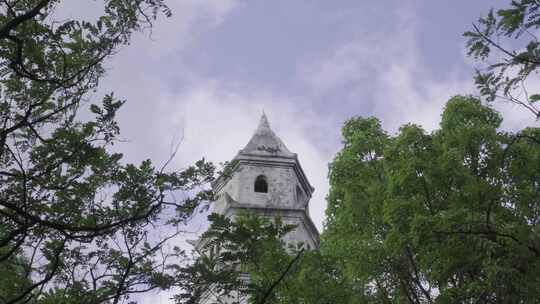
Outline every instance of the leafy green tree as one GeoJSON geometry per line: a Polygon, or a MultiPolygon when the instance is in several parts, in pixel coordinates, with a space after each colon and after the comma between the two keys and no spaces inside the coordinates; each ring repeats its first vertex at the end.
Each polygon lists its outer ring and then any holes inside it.
{"type": "Polygon", "coordinates": [[[189,220],[197,206],[212,195],[204,186],[213,179],[214,166],[202,161],[180,172],[165,172],[163,168],[156,168],[147,160],[138,165],[122,163],[122,154],[111,153],[109,149],[120,132],[114,117],[124,102],[115,98],[112,93],[105,96],[101,103],[88,100],[105,73],[104,61],[130,42],[131,34],[151,26],[160,13],[168,17],[171,13],[162,0],[103,0],[103,14],[96,20],[55,19],[55,9],[62,4],[60,0],[7,0],[0,2],[0,225],[4,229],[0,235],[0,264],[2,268],[0,303],[26,303],[34,301],[92,303],[108,302],[118,303],[132,294],[171,285],[173,277],[168,263],[184,256],[181,249],[167,255],[161,251],[165,242],[180,233],[179,227],[189,220]],[[77,113],[82,106],[89,106],[93,118],[83,121],[77,113]],[[173,194],[179,191],[192,193],[188,199],[177,200],[173,194]]]}
{"type": "Polygon", "coordinates": [[[273,303],[277,304],[296,303],[324,304],[337,303],[348,303],[352,304],[361,303],[365,303],[366,298],[362,289],[357,286],[354,282],[346,280],[339,262],[335,256],[329,255],[319,251],[305,251],[294,267],[283,273],[284,278],[280,281],[274,281],[275,286],[271,291],[271,295],[266,302],[253,302],[256,303],[273,303]]]}
{"type": "MultiPolygon", "coordinates": [[[[28,264],[20,255],[15,254],[0,263],[0,301],[4,302],[8,299],[14,297],[22,289],[28,288],[32,283],[30,279],[25,276],[25,274],[28,264]]],[[[6,246],[1,248],[0,249],[0,254],[4,255],[7,252],[12,250],[12,248],[6,246]]],[[[5,229],[0,225],[0,236],[5,236],[5,229]]]]}
{"type": "Polygon", "coordinates": [[[280,218],[271,219],[251,213],[244,213],[233,219],[215,214],[210,215],[211,226],[203,236],[198,259],[182,271],[181,286],[190,286],[184,292],[176,296],[177,303],[198,303],[202,300],[219,303],[246,303],[261,304],[310,303],[314,304],[339,303],[362,303],[363,296],[362,291],[346,280],[333,256],[328,256],[318,251],[304,250],[303,243],[285,243],[282,238],[294,229],[294,226],[283,224],[280,218]]]}
{"type": "Polygon", "coordinates": [[[496,11],[490,10],[487,16],[479,19],[478,24],[473,24],[473,31],[469,31],[464,34],[467,39],[468,54],[472,56],[485,64],[476,71],[475,81],[481,93],[489,102],[499,99],[520,105],[532,113],[536,118],[540,120],[540,109],[537,103],[540,99],[540,92],[528,92],[527,88],[531,80],[537,81],[537,75],[540,62],[540,44],[538,40],[537,33],[540,26],[540,2],[533,0],[516,0],[511,2],[510,7],[496,11]]]}
{"type": "Polygon", "coordinates": [[[217,215],[210,216],[213,224],[203,238],[202,253],[199,259],[183,273],[181,286],[190,286],[176,298],[178,303],[196,303],[203,298],[225,303],[247,297],[249,303],[311,303],[540,303],[540,263],[540,128],[530,128],[514,133],[499,130],[502,118],[496,111],[470,96],[456,96],[447,102],[439,129],[429,133],[412,124],[404,125],[395,136],[387,135],[377,119],[357,117],[347,121],[343,129],[343,147],[329,167],[331,188],[328,198],[327,220],[319,251],[303,251],[300,244],[285,244],[281,238],[294,228],[249,214],[231,220],[217,215]]]}
{"type": "Polygon", "coordinates": [[[241,303],[248,298],[251,303],[271,303],[270,299],[275,296],[273,292],[276,286],[296,263],[303,251],[298,247],[287,246],[282,239],[284,235],[291,231],[295,226],[283,224],[279,218],[272,220],[250,213],[243,213],[233,219],[217,214],[210,214],[211,227],[202,235],[199,255],[195,263],[177,272],[182,275],[178,280],[181,286],[189,286],[184,291],[175,297],[178,303],[198,303],[202,300],[210,300],[226,303],[241,303]],[[290,256],[289,253],[294,253],[296,258],[290,256]],[[288,253],[287,249],[293,250],[288,253]]]}
{"type": "Polygon", "coordinates": [[[327,221],[321,244],[321,252],[333,260],[346,281],[360,289],[366,303],[538,303],[540,298],[540,158],[540,128],[528,128],[516,133],[498,131],[502,119],[499,114],[473,97],[456,96],[447,103],[439,129],[427,134],[420,126],[410,124],[403,126],[395,136],[387,135],[376,118],[352,118],[343,127],[343,147],[330,166],[331,191],[328,198],[327,221]]]}

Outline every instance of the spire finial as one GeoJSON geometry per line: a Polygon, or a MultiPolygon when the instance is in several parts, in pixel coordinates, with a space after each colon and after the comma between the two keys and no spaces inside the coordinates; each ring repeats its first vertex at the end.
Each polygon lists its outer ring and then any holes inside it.
{"type": "Polygon", "coordinates": [[[266,115],[264,111],[265,110],[263,110],[256,133],[260,133],[262,131],[271,131],[269,123],[266,115]]]}
{"type": "Polygon", "coordinates": [[[271,129],[265,112],[263,111],[257,128],[255,132],[245,148],[241,150],[241,153],[248,154],[259,155],[263,155],[267,156],[270,155],[275,156],[290,157],[294,157],[294,153],[290,152],[280,139],[275,134],[271,129]]]}

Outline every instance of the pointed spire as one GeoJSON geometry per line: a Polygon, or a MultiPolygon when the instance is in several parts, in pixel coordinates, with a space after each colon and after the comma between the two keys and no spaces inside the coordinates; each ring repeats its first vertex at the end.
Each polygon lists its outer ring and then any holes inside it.
{"type": "Polygon", "coordinates": [[[272,133],[274,133],[273,132],[270,127],[267,117],[264,111],[264,109],[261,117],[262,118],[260,118],[258,127],[255,132],[255,134],[272,133]]]}
{"type": "Polygon", "coordinates": [[[254,134],[246,146],[241,152],[243,154],[271,155],[276,156],[281,156],[290,157],[295,155],[288,150],[284,144],[279,137],[277,137],[270,127],[267,117],[263,110],[257,129],[254,134]]]}

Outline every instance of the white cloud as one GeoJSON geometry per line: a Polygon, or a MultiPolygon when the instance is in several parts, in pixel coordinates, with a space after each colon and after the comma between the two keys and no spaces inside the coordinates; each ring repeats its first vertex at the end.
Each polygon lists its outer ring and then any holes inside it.
{"type": "Polygon", "coordinates": [[[140,35],[132,42],[138,46],[128,48],[136,51],[137,53],[144,52],[146,56],[159,57],[197,46],[198,38],[206,32],[214,28],[218,27],[238,4],[236,0],[213,0],[209,1],[187,0],[177,1],[166,2],[173,12],[172,18],[160,18],[155,23],[151,33],[150,40],[144,35],[140,35]]]}
{"type": "MultiPolygon", "coordinates": [[[[342,102],[344,107],[354,107],[357,111],[351,115],[375,116],[381,119],[385,129],[394,132],[402,125],[410,122],[422,125],[426,130],[432,130],[438,127],[443,108],[450,97],[460,94],[469,94],[478,95],[472,79],[473,68],[470,72],[470,77],[463,78],[459,73],[458,66],[448,69],[434,72],[423,62],[416,35],[414,10],[402,8],[395,20],[395,29],[389,32],[360,32],[358,36],[335,47],[329,55],[314,58],[299,65],[297,71],[298,78],[314,96],[321,98],[342,93],[342,102]]],[[[496,102],[493,106],[503,114],[504,120],[502,127],[515,130],[535,123],[531,115],[519,106],[496,102]]],[[[462,55],[463,62],[470,63],[464,51],[462,55]]]]}
{"type": "MultiPolygon", "coordinates": [[[[153,21],[153,28],[150,30],[147,29],[134,37],[129,48],[134,50],[138,53],[142,52],[146,53],[143,58],[150,56],[158,57],[166,53],[174,52],[184,48],[195,47],[199,37],[206,32],[220,25],[230,13],[238,4],[237,0],[211,0],[207,1],[189,0],[166,1],[166,3],[173,13],[172,17],[167,18],[162,14],[159,15],[157,20],[153,21]]],[[[94,21],[102,15],[104,11],[104,1],[74,0],[69,0],[56,5],[54,13],[50,19],[53,20],[63,20],[67,18],[80,19],[85,19],[90,21],[94,21]]]]}

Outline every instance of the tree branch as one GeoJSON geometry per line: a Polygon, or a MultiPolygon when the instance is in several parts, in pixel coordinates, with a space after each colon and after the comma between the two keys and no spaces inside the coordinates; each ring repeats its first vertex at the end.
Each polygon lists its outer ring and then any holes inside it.
{"type": "Polygon", "coordinates": [[[533,64],[540,65],[540,61],[532,60],[524,58],[520,58],[511,52],[505,49],[487,36],[482,33],[477,26],[473,22],[473,26],[476,32],[482,39],[486,41],[493,46],[498,49],[502,52],[516,60],[520,61],[524,63],[529,63],[533,64]]]}
{"type": "Polygon", "coordinates": [[[265,293],[262,298],[259,302],[259,304],[265,304],[268,298],[269,298],[273,291],[285,277],[292,267],[300,257],[304,251],[305,249],[306,248],[302,248],[297,254],[294,259],[291,260],[287,266],[285,270],[280,276],[270,287],[265,293]]]}
{"type": "Polygon", "coordinates": [[[18,16],[11,20],[3,26],[0,30],[0,39],[4,39],[10,37],[10,31],[13,30],[22,23],[33,18],[39,14],[40,10],[49,4],[51,0],[41,0],[36,6],[29,11],[22,15],[18,16]]]}

